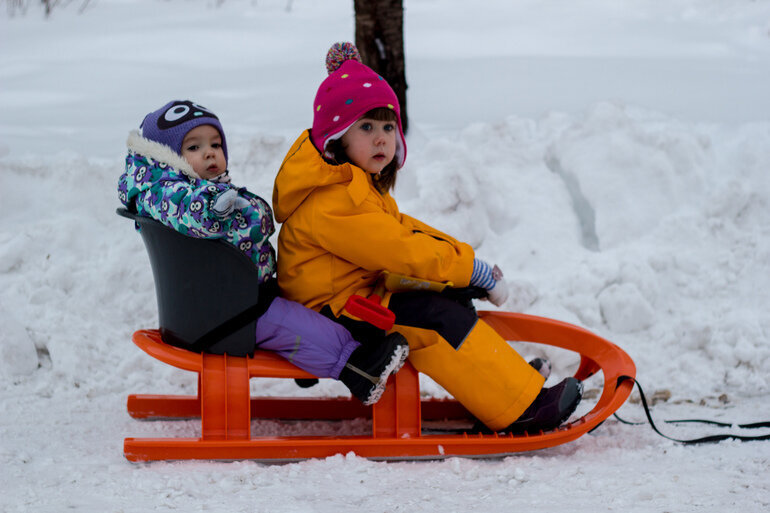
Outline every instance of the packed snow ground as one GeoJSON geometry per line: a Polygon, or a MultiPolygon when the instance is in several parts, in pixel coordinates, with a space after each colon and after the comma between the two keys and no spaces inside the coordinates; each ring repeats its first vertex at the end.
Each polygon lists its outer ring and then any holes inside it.
{"type": "MultiPolygon", "coordinates": [[[[129,343],[132,331],[157,324],[152,278],[143,245],[129,223],[114,214],[126,135],[147,113],[173,98],[191,98],[216,111],[226,128],[235,182],[270,198],[275,171],[294,137],[310,124],[312,95],[324,74],[322,60],[331,42],[353,38],[352,1],[266,1],[92,0],[81,14],[71,2],[44,20],[37,5],[13,14],[7,1],[0,15],[0,504],[2,512],[262,511],[266,512],[419,511],[761,511],[770,506],[770,442],[682,446],[658,437],[649,428],[608,421],[596,431],[564,446],[493,460],[381,463],[347,455],[284,465],[249,462],[187,462],[131,464],[121,456],[124,436],[195,436],[196,422],[138,422],[124,413],[127,393],[194,393],[195,377],[154,361],[129,343]]],[[[404,0],[410,121],[409,156],[395,193],[403,210],[473,243],[479,255],[502,266],[514,292],[504,309],[556,318],[585,327],[622,346],[636,362],[638,380],[658,399],[652,414],[659,419],[699,417],[744,423],[770,419],[770,94],[770,2],[698,0],[559,1],[492,1],[470,8],[465,0],[404,0]]],[[[289,381],[271,380],[253,386],[274,395],[344,394],[344,387],[330,381],[304,392],[289,381]]],[[[574,354],[546,352],[562,377],[575,368],[574,354]]],[[[661,426],[670,435],[687,438],[713,433],[714,428],[661,426]]],[[[277,433],[298,427],[255,421],[256,433],[277,433]]],[[[643,420],[634,396],[618,413],[631,420],[643,420]]],[[[438,385],[424,379],[425,394],[444,396],[438,385]]],[[[526,354],[542,354],[540,346],[516,345],[526,354]]],[[[367,426],[353,423],[326,429],[365,430],[367,426]]]]}

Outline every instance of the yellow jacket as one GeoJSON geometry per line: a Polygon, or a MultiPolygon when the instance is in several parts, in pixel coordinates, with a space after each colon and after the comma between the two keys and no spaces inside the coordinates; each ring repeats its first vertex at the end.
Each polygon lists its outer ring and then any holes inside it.
{"type": "Polygon", "coordinates": [[[309,131],[305,131],[291,147],[276,177],[273,194],[273,206],[276,219],[282,225],[278,239],[278,280],[284,296],[319,311],[327,303],[336,316],[352,294],[369,295],[381,271],[385,270],[419,278],[442,282],[451,281],[457,287],[468,286],[472,271],[474,252],[471,247],[399,211],[396,203],[389,194],[380,194],[374,186],[369,174],[352,164],[333,165],[325,162],[311,141],[309,131]]]}

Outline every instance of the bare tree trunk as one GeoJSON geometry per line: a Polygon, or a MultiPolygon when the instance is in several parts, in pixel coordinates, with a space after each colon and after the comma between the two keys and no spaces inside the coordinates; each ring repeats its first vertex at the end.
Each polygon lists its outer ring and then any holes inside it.
{"type": "Polygon", "coordinates": [[[382,76],[389,83],[396,93],[401,109],[401,119],[404,133],[408,126],[406,103],[406,94],[405,63],[403,37],[403,0],[354,0],[356,24],[355,31],[355,43],[358,48],[364,63],[382,76]]]}

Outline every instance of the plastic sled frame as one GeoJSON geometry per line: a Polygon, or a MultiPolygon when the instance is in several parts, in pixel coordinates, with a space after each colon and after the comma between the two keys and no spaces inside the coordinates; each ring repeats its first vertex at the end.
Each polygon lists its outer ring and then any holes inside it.
{"type": "Polygon", "coordinates": [[[480,457],[498,456],[550,447],[569,442],[597,427],[623,404],[632,390],[635,367],[629,356],[616,345],[580,327],[546,318],[503,312],[479,312],[479,316],[506,340],[532,342],[559,347],[580,354],[580,364],[574,376],[582,381],[601,370],[604,376],[603,390],[595,406],[587,414],[552,431],[525,435],[512,435],[438,432],[424,427],[425,422],[470,418],[466,409],[453,399],[421,399],[418,372],[408,363],[390,379],[380,402],[368,407],[351,397],[250,397],[251,378],[314,378],[275,353],[258,350],[249,355],[254,346],[254,321],[226,335],[202,353],[182,348],[239,312],[247,311],[257,298],[259,287],[253,263],[234,247],[222,241],[203,240],[182,235],[156,221],[119,209],[117,213],[138,223],[154,275],[160,329],[135,331],[132,341],[152,357],[180,369],[199,374],[197,395],[129,395],[127,403],[128,413],[136,419],[201,419],[200,436],[187,438],[125,438],[124,455],[129,461],[176,460],[188,459],[290,461],[350,453],[372,459],[437,459],[455,456],[480,457]],[[251,419],[269,419],[333,421],[359,418],[371,418],[370,435],[331,436],[255,436],[251,429],[251,419]],[[188,272],[196,268],[195,279],[188,272]],[[183,266],[178,255],[184,255],[183,266]]]}
{"type": "Polygon", "coordinates": [[[252,357],[200,354],[164,344],[157,330],[136,331],[133,341],[150,355],[173,366],[200,374],[198,396],[132,395],[128,397],[128,411],[133,418],[201,418],[202,430],[199,438],[127,438],[124,442],[124,456],[131,461],[196,459],[288,461],[322,457],[351,452],[370,459],[437,459],[454,456],[496,456],[551,447],[572,441],[596,427],[619,408],[629,396],[634,381],[623,377],[635,377],[635,366],[629,356],[614,344],[574,325],[539,317],[503,312],[480,312],[480,316],[506,339],[541,343],[581,353],[581,361],[575,376],[582,381],[599,370],[604,373],[604,386],[597,404],[585,415],[553,431],[526,435],[422,434],[422,420],[453,419],[467,417],[465,409],[454,400],[420,399],[418,372],[409,363],[390,380],[381,400],[370,408],[351,398],[249,397],[249,381],[251,377],[305,378],[313,377],[273,353],[258,351],[252,357]],[[372,417],[371,436],[251,436],[250,419],[342,420],[358,417],[372,417]]]}

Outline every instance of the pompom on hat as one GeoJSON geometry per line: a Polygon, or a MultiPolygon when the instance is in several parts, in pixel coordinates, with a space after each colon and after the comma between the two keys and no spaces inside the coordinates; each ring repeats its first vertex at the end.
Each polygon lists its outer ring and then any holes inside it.
{"type": "Polygon", "coordinates": [[[356,47],[350,42],[334,44],[327,53],[326,64],[329,75],[321,84],[314,100],[314,115],[311,133],[311,139],[316,148],[328,157],[334,157],[326,152],[328,142],[341,138],[354,123],[367,112],[376,108],[388,108],[395,111],[398,129],[395,157],[399,168],[403,167],[406,156],[406,144],[401,123],[400,108],[397,96],[386,80],[361,62],[361,57],[356,47]]]}
{"type": "Polygon", "coordinates": [[[208,124],[216,128],[221,136],[222,147],[225,159],[228,160],[228,154],[224,131],[216,115],[208,109],[188,100],[183,101],[175,100],[168,103],[159,109],[146,115],[140,126],[142,136],[148,139],[170,147],[177,154],[181,155],[183,140],[189,131],[199,126],[208,124]]]}

